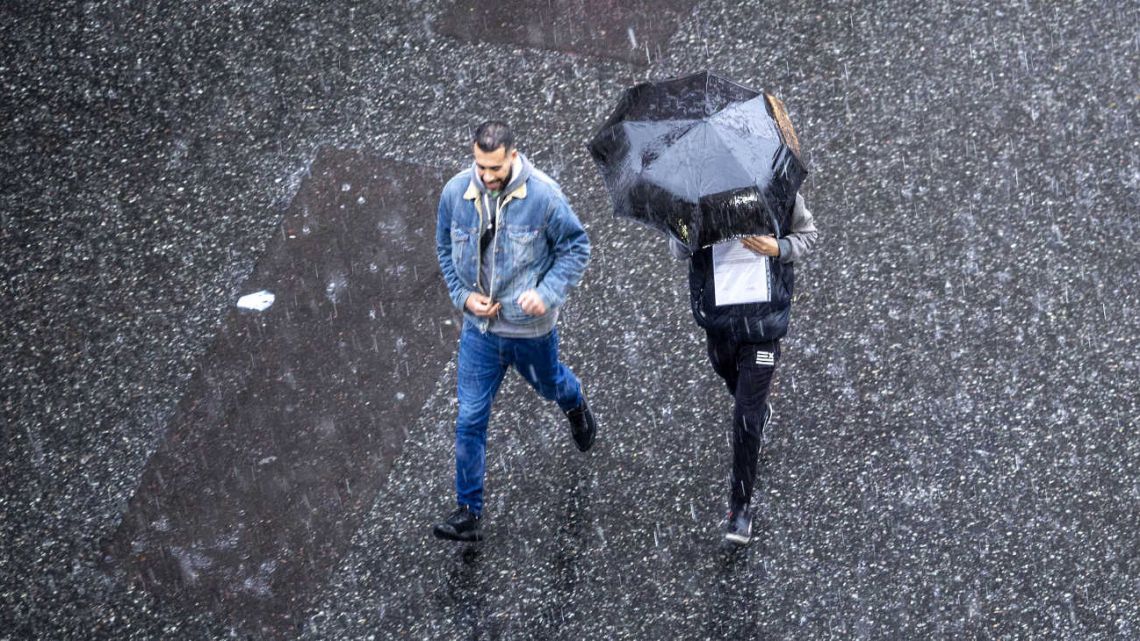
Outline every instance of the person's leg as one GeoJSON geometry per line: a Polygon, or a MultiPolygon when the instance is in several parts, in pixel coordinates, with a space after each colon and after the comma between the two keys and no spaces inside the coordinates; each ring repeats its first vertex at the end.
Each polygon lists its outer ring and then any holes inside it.
{"type": "Polygon", "coordinates": [[[520,374],[542,397],[556,402],[565,413],[580,407],[584,400],[580,381],[569,368],[559,361],[558,336],[556,328],[545,336],[531,339],[512,339],[515,354],[514,365],[520,374]]]}
{"type": "Polygon", "coordinates": [[[741,345],[737,357],[738,381],[736,387],[733,427],[733,464],[730,494],[730,510],[736,511],[750,504],[756,476],[757,461],[764,427],[768,419],[769,408],[768,397],[780,351],[778,340],[766,343],[741,345]]]}
{"type": "Polygon", "coordinates": [[[456,475],[455,482],[458,505],[467,507],[476,515],[481,514],[483,503],[483,484],[485,472],[485,456],[486,436],[492,404],[507,368],[506,354],[502,351],[502,339],[490,333],[483,333],[472,327],[466,325],[461,334],[458,361],[458,412],[456,424],[456,475]]]}
{"type": "Polygon", "coordinates": [[[708,357],[714,370],[724,381],[730,393],[735,396],[736,387],[738,379],[737,354],[739,343],[728,338],[712,333],[706,332],[708,357]]]}
{"type": "Polygon", "coordinates": [[[595,441],[597,424],[583,393],[581,384],[573,372],[558,360],[558,334],[555,328],[546,336],[534,339],[519,339],[515,342],[516,350],[515,366],[524,379],[544,398],[555,401],[567,416],[572,437],[578,449],[583,452],[588,451],[595,441]]]}

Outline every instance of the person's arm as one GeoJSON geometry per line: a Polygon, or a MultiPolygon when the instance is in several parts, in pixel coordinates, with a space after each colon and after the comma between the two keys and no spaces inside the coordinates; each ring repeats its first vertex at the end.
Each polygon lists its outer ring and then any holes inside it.
{"type": "Polygon", "coordinates": [[[804,257],[809,253],[817,240],[818,234],[812,214],[806,207],[805,202],[801,194],[797,193],[793,213],[792,227],[790,233],[778,240],[779,251],[778,260],[783,263],[790,263],[804,257]]]}
{"type": "MultiPolygon", "coordinates": [[[[437,257],[444,280],[449,292],[449,296],[454,306],[461,311],[465,309],[467,299],[474,291],[464,285],[457,274],[452,258],[451,210],[446,188],[438,204],[437,217],[436,240],[437,257]]],[[[465,242],[475,242],[469,237],[465,242]]]]}
{"type": "Polygon", "coordinates": [[[544,312],[563,304],[570,290],[579,283],[588,263],[591,251],[590,245],[587,235],[578,218],[565,200],[558,197],[545,231],[548,241],[553,245],[554,261],[551,267],[544,275],[536,290],[545,306],[544,312]]]}

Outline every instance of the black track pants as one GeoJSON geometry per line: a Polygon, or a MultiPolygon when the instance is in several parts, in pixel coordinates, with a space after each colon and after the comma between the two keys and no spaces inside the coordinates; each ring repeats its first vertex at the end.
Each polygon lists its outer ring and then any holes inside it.
{"type": "Polygon", "coordinates": [[[733,465],[730,483],[730,508],[735,509],[750,503],[756,476],[757,463],[767,408],[768,397],[780,353],[778,340],[761,343],[738,342],[732,339],[709,333],[707,337],[709,358],[713,368],[724,381],[735,400],[734,409],[732,442],[733,450],[733,465]]]}

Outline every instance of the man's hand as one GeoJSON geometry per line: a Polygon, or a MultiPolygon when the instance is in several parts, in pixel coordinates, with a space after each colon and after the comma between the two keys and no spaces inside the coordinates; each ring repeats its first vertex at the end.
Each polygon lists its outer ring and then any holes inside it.
{"type": "Polygon", "coordinates": [[[743,246],[761,255],[773,257],[778,257],[780,253],[779,245],[777,241],[773,236],[768,235],[766,236],[749,236],[742,238],[742,242],[743,246]]]}
{"type": "Polygon", "coordinates": [[[497,315],[501,307],[500,303],[493,303],[489,297],[477,292],[472,292],[467,298],[465,302],[465,307],[475,315],[482,318],[490,318],[497,315]]]}
{"type": "Polygon", "coordinates": [[[536,290],[532,289],[526,291],[518,297],[516,301],[525,313],[532,316],[539,316],[546,313],[546,307],[544,303],[536,290]]]}

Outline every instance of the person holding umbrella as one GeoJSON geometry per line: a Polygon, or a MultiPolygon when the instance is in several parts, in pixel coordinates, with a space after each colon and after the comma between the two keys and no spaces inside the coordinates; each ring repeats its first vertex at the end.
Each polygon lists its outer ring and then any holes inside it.
{"type": "Polygon", "coordinates": [[[591,139],[589,148],[612,199],[615,216],[629,218],[666,233],[674,256],[690,259],[689,279],[691,307],[695,320],[706,332],[709,358],[715,372],[723,379],[734,399],[733,452],[726,540],[739,545],[751,542],[751,502],[762,432],[772,413],[768,395],[780,353],[779,341],[787,333],[794,282],[794,263],[808,253],[818,234],[799,190],[807,172],[799,157],[799,144],[782,102],[773,95],[756,91],[707,71],[677,78],[639,84],[624,91],[616,109],[591,139]]]}
{"type": "Polygon", "coordinates": [[[569,420],[571,434],[580,452],[592,448],[597,426],[577,377],[559,360],[556,324],[559,310],[571,289],[579,283],[590,257],[590,243],[580,222],[568,204],[558,185],[517,151],[511,127],[500,121],[486,121],[476,129],[472,146],[474,165],[450,179],[443,189],[437,213],[436,245],[439,263],[452,302],[464,315],[459,345],[457,391],[459,406],[456,424],[455,485],[458,507],[432,530],[437,538],[464,541],[481,541],[486,437],[492,404],[507,369],[513,366],[540,395],[557,403],[569,420]]]}
{"type": "MultiPolygon", "coordinates": [[[[725,540],[735,544],[748,545],[752,536],[751,503],[763,430],[771,420],[773,411],[769,398],[769,392],[780,357],[780,339],[787,333],[792,294],[791,278],[784,293],[765,302],[715,305],[716,276],[728,274],[728,270],[715,268],[713,246],[692,253],[686,245],[670,235],[669,248],[675,258],[690,260],[689,275],[690,297],[694,319],[706,331],[708,357],[714,370],[724,381],[734,399],[731,476],[725,540]],[[705,294],[714,291],[714,298],[705,294]]],[[[757,259],[771,263],[766,270],[778,279],[799,259],[807,255],[818,236],[811,212],[805,207],[803,196],[797,193],[787,233],[779,238],[772,235],[744,236],[739,242],[744,249],[757,255],[757,259]]]]}

